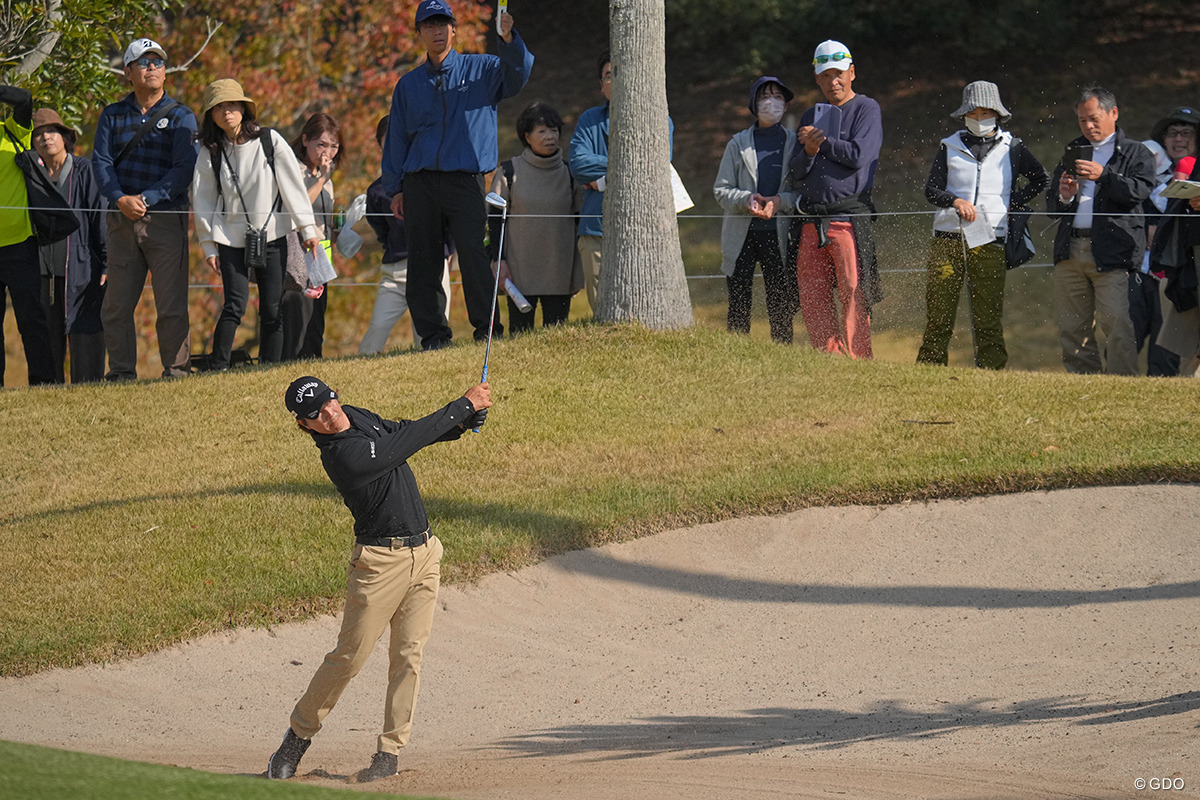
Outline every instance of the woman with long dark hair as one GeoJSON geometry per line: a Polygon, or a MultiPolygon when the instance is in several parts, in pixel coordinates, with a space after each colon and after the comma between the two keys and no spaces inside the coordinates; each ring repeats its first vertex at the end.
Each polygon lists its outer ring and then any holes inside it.
{"type": "Polygon", "coordinates": [[[252,279],[258,284],[261,325],[259,360],[264,363],[281,361],[283,349],[283,327],[281,311],[288,234],[298,229],[305,248],[312,249],[320,243],[299,165],[287,142],[276,131],[261,128],[256,121],[257,107],[234,79],[221,79],[206,88],[199,138],[202,148],[193,176],[193,204],[197,232],[208,266],[222,275],[224,304],[213,335],[211,369],[228,369],[234,337],[249,301],[249,284],[252,279]]]}
{"type": "MultiPolygon", "coordinates": [[[[316,113],[309,117],[298,136],[291,142],[291,148],[302,169],[303,180],[316,222],[321,246],[332,261],[332,245],[337,233],[334,227],[334,188],[331,176],[340,162],[343,145],[339,124],[330,114],[316,113]]],[[[327,287],[308,285],[286,293],[284,301],[284,358],[322,358],[326,308],[328,298],[327,287]]]]}

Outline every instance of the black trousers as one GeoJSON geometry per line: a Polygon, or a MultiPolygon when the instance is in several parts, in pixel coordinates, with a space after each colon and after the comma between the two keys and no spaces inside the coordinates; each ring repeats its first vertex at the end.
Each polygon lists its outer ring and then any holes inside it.
{"type": "MultiPolygon", "coordinates": [[[[223,369],[229,366],[235,334],[244,316],[250,297],[250,274],[245,262],[245,249],[218,244],[218,255],[223,285],[224,303],[213,334],[211,368],[223,369]]],[[[255,270],[255,279],[258,286],[260,325],[259,361],[263,363],[280,362],[283,348],[283,327],[281,309],[286,252],[286,238],[282,237],[267,244],[265,268],[255,270]]]]}
{"type": "Polygon", "coordinates": [[[309,297],[301,291],[284,291],[282,305],[283,327],[283,360],[288,361],[298,359],[323,358],[323,340],[325,328],[325,318],[330,288],[327,284],[321,296],[315,299],[309,297]]]}
{"type": "Polygon", "coordinates": [[[1153,276],[1139,272],[1131,272],[1129,276],[1129,309],[1136,339],[1136,346],[1139,353],[1148,338],[1150,342],[1148,352],[1148,377],[1172,377],[1179,375],[1180,365],[1180,358],[1177,354],[1158,346],[1155,342],[1163,324],[1158,286],[1158,279],[1153,276]]]}
{"type": "MultiPolygon", "coordinates": [[[[487,339],[489,323],[498,304],[492,304],[494,280],[484,242],[487,219],[482,176],[470,173],[423,170],[405,175],[403,187],[405,224],[409,251],[406,296],[415,331],[424,350],[447,346],[452,341],[452,331],[443,312],[445,297],[441,284],[444,261],[444,245],[448,234],[457,251],[467,312],[476,340],[487,339]]],[[[504,334],[499,315],[495,313],[495,336],[504,334]]]]}
{"type": "Polygon", "coordinates": [[[41,301],[41,280],[39,254],[35,238],[31,236],[24,241],[0,247],[0,386],[3,386],[3,377],[6,364],[3,330],[3,320],[7,310],[7,297],[11,299],[27,363],[29,386],[55,383],[56,374],[49,330],[41,301]]]}
{"type": "Polygon", "coordinates": [[[747,232],[743,246],[735,263],[734,275],[727,278],[729,301],[727,328],[732,332],[749,333],[752,304],[753,280],[756,264],[761,264],[766,294],[767,311],[772,340],[789,345],[793,340],[793,320],[799,306],[796,270],[785,267],[779,246],[777,230],[751,230],[747,232]]]}
{"type": "Polygon", "coordinates": [[[544,327],[562,324],[568,319],[572,299],[572,295],[543,295],[526,297],[531,306],[529,312],[521,312],[519,308],[511,298],[507,298],[507,304],[509,312],[510,333],[514,335],[531,330],[535,327],[535,315],[539,302],[542,308],[542,322],[544,327]]]}
{"type": "MultiPolygon", "coordinates": [[[[104,380],[105,371],[105,343],[102,329],[92,333],[67,333],[66,328],[66,306],[65,277],[44,275],[41,279],[41,300],[50,335],[50,341],[55,373],[55,383],[64,383],[64,367],[69,343],[70,361],[70,378],[72,384],[104,380]]],[[[95,313],[98,319],[98,307],[95,313]]]]}

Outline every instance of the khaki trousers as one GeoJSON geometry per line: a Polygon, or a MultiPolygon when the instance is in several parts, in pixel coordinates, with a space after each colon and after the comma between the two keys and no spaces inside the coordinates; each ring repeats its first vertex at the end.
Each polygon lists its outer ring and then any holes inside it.
{"type": "Polygon", "coordinates": [[[292,713],[290,723],[295,735],[309,740],[320,730],[323,720],[335,705],[349,681],[358,673],[386,628],[390,628],[389,675],[382,734],[378,738],[377,751],[397,754],[410,737],[418,691],[422,653],[431,629],[440,579],[440,562],[444,548],[435,535],[422,547],[393,550],[385,547],[355,545],[348,571],[346,601],[341,629],[335,649],[328,653],[292,713]]]}
{"type": "Polygon", "coordinates": [[[188,213],[184,212],[162,211],[148,213],[135,222],[118,212],[108,214],[107,249],[107,283],[101,313],[109,366],[108,379],[135,379],[137,375],[137,334],[134,317],[149,271],[156,312],[156,333],[163,377],[187,375],[190,371],[190,348],[188,298],[188,213]]]}
{"type": "Polygon", "coordinates": [[[1071,373],[1085,374],[1106,372],[1115,375],[1134,375],[1138,374],[1136,341],[1128,306],[1128,273],[1124,270],[1099,271],[1093,259],[1091,239],[1071,238],[1070,243],[1070,258],[1055,264],[1054,270],[1060,342],[1064,367],[1071,373]],[[1097,320],[1106,337],[1105,356],[1106,366],[1103,362],[1096,338],[1097,320]]]}
{"type": "Polygon", "coordinates": [[[587,299],[590,307],[594,313],[595,307],[595,302],[602,256],[602,236],[579,235],[577,242],[577,247],[581,257],[587,299]]]}

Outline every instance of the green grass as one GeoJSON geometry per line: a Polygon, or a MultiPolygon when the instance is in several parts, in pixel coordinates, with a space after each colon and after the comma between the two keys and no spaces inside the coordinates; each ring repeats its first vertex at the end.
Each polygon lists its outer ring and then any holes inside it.
{"type": "MultiPolygon", "coordinates": [[[[494,344],[491,364],[496,406],[483,433],[426,449],[412,460],[435,528],[446,544],[445,577],[456,582],[522,566],[552,554],[696,522],[831,503],[875,503],[1078,485],[1200,479],[1192,382],[949,369],[843,359],[704,328],[668,333],[584,324],[494,344]]],[[[320,467],[318,453],[282,408],[282,390],[295,375],[312,370],[341,390],[343,399],[395,417],[423,415],[460,394],[477,376],[483,347],[470,344],[435,353],[348,359],[189,378],[183,381],[15,390],[0,394],[0,425],[10,432],[0,451],[0,673],[9,676],[138,654],[208,632],[246,625],[267,625],[339,608],[352,520],[320,467]]]]}
{"type": "MultiPolygon", "coordinates": [[[[349,796],[345,790],[301,785],[290,782],[270,781],[254,777],[213,774],[194,770],[142,763],[0,741],[0,796],[25,800],[115,800],[225,800],[234,796],[240,800],[332,800],[349,796]]],[[[390,794],[384,797],[408,797],[390,794]]]]}

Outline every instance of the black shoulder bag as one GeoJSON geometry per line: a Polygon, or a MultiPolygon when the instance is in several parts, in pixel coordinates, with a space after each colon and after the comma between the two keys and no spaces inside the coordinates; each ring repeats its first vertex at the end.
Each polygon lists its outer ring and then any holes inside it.
{"type": "Polygon", "coordinates": [[[27,191],[27,203],[31,224],[39,245],[47,245],[64,239],[79,229],[81,221],[67,199],[63,196],[38,163],[39,158],[35,151],[24,149],[19,141],[8,128],[4,126],[17,151],[15,162],[24,175],[27,191]]]}
{"type": "MultiPolygon", "coordinates": [[[[1010,205],[1007,221],[1007,232],[1005,244],[1006,269],[1013,269],[1027,263],[1036,253],[1029,222],[1033,212],[1027,205],[1010,205]]],[[[1023,144],[1019,138],[1012,137],[1009,153],[1013,187],[1018,176],[1019,151],[1023,144]]]]}

